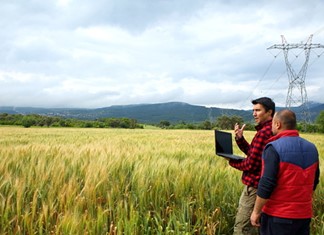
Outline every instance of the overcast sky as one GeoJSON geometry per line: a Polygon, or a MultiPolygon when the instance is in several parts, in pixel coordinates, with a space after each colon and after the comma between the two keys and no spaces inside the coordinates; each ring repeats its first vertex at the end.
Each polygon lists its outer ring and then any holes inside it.
{"type": "MultiPolygon", "coordinates": [[[[269,96],[279,105],[285,105],[289,85],[283,51],[279,49],[266,50],[273,45],[282,43],[281,35],[284,35],[288,43],[305,43],[313,33],[313,43],[324,44],[324,2],[320,0],[245,1],[240,0],[72,0],[0,0],[0,106],[66,107],[71,108],[96,108],[118,105],[179,101],[197,105],[242,109],[251,108],[251,100],[261,96],[269,96]]],[[[305,83],[309,100],[324,103],[323,86],[324,78],[324,48],[311,50],[305,83]]],[[[296,49],[288,52],[294,70],[297,75],[305,59],[304,52],[296,49]]]]}

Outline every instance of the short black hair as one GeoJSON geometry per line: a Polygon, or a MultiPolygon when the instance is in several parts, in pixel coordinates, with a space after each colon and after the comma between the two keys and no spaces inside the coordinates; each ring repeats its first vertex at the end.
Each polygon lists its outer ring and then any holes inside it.
{"type": "Polygon", "coordinates": [[[273,117],[275,113],[275,104],[272,99],[271,99],[267,97],[262,97],[254,100],[252,100],[252,104],[260,104],[264,107],[266,111],[272,110],[272,112],[271,116],[273,117]]]}

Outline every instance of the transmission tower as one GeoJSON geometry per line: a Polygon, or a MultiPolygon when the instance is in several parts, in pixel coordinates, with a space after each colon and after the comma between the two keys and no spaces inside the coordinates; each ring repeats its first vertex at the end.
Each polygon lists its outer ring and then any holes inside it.
{"type": "Polygon", "coordinates": [[[308,105],[308,101],[305,83],[306,74],[307,70],[310,53],[312,49],[319,48],[324,48],[324,46],[320,44],[313,44],[312,39],[313,35],[310,35],[306,43],[300,42],[302,43],[288,43],[283,35],[281,35],[282,40],[282,44],[276,44],[266,49],[281,49],[284,54],[289,83],[288,93],[286,99],[286,107],[289,109],[294,106],[300,106],[302,111],[301,112],[302,120],[305,124],[310,122],[310,115],[308,105]],[[293,49],[299,49],[304,50],[305,56],[305,61],[301,67],[300,72],[296,73],[291,64],[289,60],[289,50],[293,49]]]}

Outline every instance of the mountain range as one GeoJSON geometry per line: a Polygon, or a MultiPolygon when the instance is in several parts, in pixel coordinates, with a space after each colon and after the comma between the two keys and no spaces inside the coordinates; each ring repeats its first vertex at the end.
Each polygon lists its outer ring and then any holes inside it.
{"type": "MultiPolygon", "coordinates": [[[[253,121],[252,110],[226,109],[214,107],[209,107],[187,104],[189,103],[177,102],[167,102],[169,103],[147,104],[125,105],[117,105],[101,108],[88,109],[80,108],[46,108],[24,107],[18,107],[0,106],[0,113],[17,114],[36,114],[48,116],[55,116],[87,120],[93,120],[101,118],[130,118],[135,119],[140,123],[156,124],[163,120],[173,123],[183,122],[190,123],[198,123],[208,120],[212,122],[218,117],[222,115],[231,116],[235,115],[240,116],[247,122],[253,121]]],[[[310,114],[310,118],[312,122],[316,119],[320,112],[324,110],[324,104],[312,102],[308,104],[310,114]]],[[[301,107],[295,107],[291,109],[296,113],[298,120],[301,120],[301,114],[302,110],[301,107]]],[[[277,110],[283,109],[282,107],[278,107],[277,110]]]]}

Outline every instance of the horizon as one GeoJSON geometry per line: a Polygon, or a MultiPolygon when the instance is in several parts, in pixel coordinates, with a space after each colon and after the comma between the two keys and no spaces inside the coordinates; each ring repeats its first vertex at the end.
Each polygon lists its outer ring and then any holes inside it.
{"type": "MultiPolygon", "coordinates": [[[[239,109],[235,108],[227,107],[226,108],[214,106],[208,106],[192,104],[186,102],[176,101],[168,101],[170,102],[156,103],[150,103],[132,104],[114,105],[99,107],[90,108],[72,107],[46,107],[26,106],[0,106],[0,108],[13,108],[11,109],[20,108],[24,108],[43,109],[73,109],[88,110],[101,109],[113,107],[124,106],[135,106],[154,105],[167,104],[171,103],[184,104],[192,106],[196,106],[208,108],[228,109],[241,110],[247,111],[248,110],[252,110],[252,107],[247,108],[243,109],[239,109]]],[[[316,104],[316,106],[321,105],[323,105],[324,103],[313,101],[308,101],[309,104],[316,104]]],[[[277,106],[276,104],[276,108],[288,108],[285,106],[277,106]]],[[[294,106],[290,108],[297,108],[302,106],[294,106]]]]}

